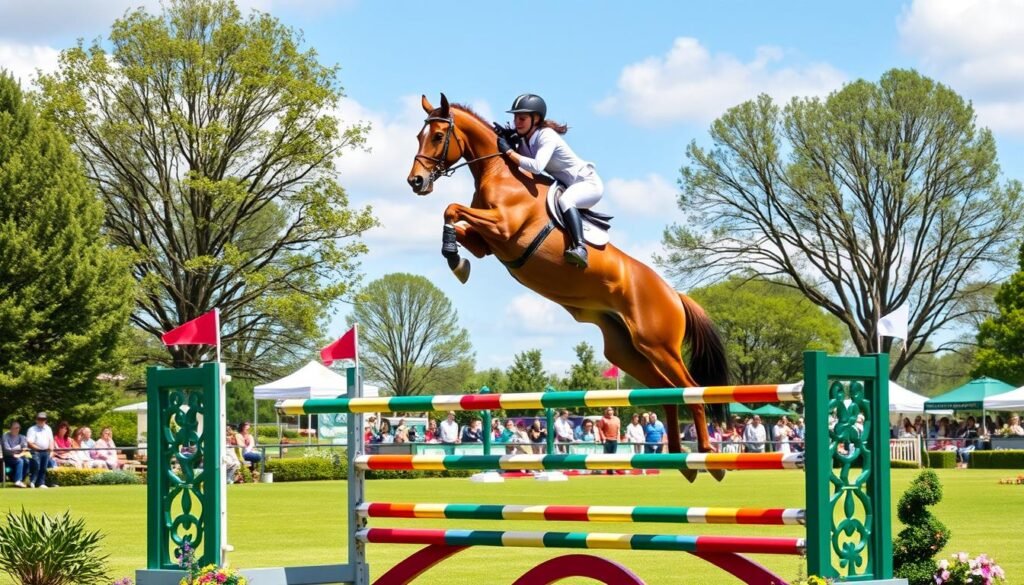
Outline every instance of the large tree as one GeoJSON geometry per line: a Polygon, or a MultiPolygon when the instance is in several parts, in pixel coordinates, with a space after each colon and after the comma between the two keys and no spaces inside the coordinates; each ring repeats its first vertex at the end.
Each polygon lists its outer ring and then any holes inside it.
{"type": "MultiPolygon", "coordinates": [[[[938,330],[975,309],[965,300],[1007,265],[1008,250],[1020,233],[1022,215],[1021,186],[1017,180],[1000,184],[995,142],[989,130],[977,127],[973,107],[951,89],[909,70],[890,70],[876,83],[858,79],[823,99],[794,99],[782,109],[766,95],[732,108],[711,125],[711,148],[689,145],[689,165],[682,169],[680,205],[693,223],[669,227],[664,236],[667,255],[661,261],[676,276],[697,283],[742,270],[753,270],[766,277],[780,277],[844,323],[858,352],[877,351],[877,318],[907,303],[911,310],[908,350],[892,356],[894,376],[925,348],[938,330]]],[[[888,351],[892,340],[887,338],[881,350],[888,351]]]]}
{"type": "Polygon", "coordinates": [[[75,405],[97,401],[103,390],[96,377],[111,368],[134,301],[134,288],[126,255],[112,249],[101,233],[103,206],[83,173],[82,165],[57,127],[42,118],[25,100],[21,88],[8,73],[0,71],[0,424],[14,412],[27,413],[33,410],[49,410],[67,413],[75,405]]]}
{"type": "Polygon", "coordinates": [[[608,366],[603,362],[598,362],[595,355],[594,349],[588,342],[581,342],[573,347],[577,360],[570,368],[566,384],[567,388],[583,390],[602,389],[614,387],[614,381],[603,378],[602,373],[608,366]]]}
{"type": "Polygon", "coordinates": [[[740,384],[754,384],[801,379],[803,370],[803,351],[808,350],[823,350],[834,354],[842,350],[846,333],[840,321],[809,301],[798,291],[781,283],[734,276],[723,282],[691,291],[689,295],[703,306],[720,332],[725,343],[733,382],[740,384]]]}
{"type": "Polygon", "coordinates": [[[428,279],[419,275],[393,273],[371,282],[360,293],[349,321],[359,324],[362,355],[369,379],[381,382],[389,393],[400,396],[454,392],[454,388],[442,387],[442,383],[453,383],[452,371],[460,372],[461,385],[472,370],[474,358],[467,330],[459,326],[457,313],[447,296],[428,279]]]}
{"type": "Polygon", "coordinates": [[[514,357],[513,363],[507,370],[508,385],[507,392],[515,393],[530,392],[541,392],[550,384],[551,378],[544,370],[542,358],[542,353],[540,349],[532,349],[517,353],[514,357]]]}
{"type": "Polygon", "coordinates": [[[976,356],[975,375],[989,375],[1016,385],[1024,384],[1024,244],[1018,254],[1020,269],[1006,282],[999,287],[994,300],[999,313],[980,325],[977,337],[979,345],[976,356]]]}
{"type": "MultiPolygon", "coordinates": [[[[115,244],[133,254],[135,276],[143,288],[132,321],[154,337],[213,308],[220,308],[226,358],[236,372],[263,371],[308,352],[330,306],[348,293],[357,276],[355,259],[365,250],[358,236],[375,223],[368,209],[352,210],[335,173],[334,158],[364,141],[364,126],[342,127],[335,115],[341,94],[336,67],[319,64],[315,51],[302,48],[300,33],[257,11],[244,19],[233,2],[224,0],[171,0],[158,15],[139,9],[114,22],[107,44],[80,45],[62,52],[58,72],[40,79],[48,113],[74,138],[88,175],[108,206],[104,227],[115,244]]],[[[183,345],[169,350],[173,363],[190,364],[210,355],[208,349],[183,345]]]]}

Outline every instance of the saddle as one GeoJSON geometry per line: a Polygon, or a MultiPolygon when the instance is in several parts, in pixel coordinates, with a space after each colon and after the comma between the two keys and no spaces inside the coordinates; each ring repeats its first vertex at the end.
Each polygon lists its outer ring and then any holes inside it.
{"type": "MultiPolygon", "coordinates": [[[[610,222],[614,217],[591,209],[579,209],[580,214],[583,221],[583,238],[589,244],[596,247],[602,247],[609,242],[609,236],[610,222]]],[[[555,181],[549,188],[546,202],[548,213],[555,225],[562,231],[566,230],[562,210],[558,201],[565,190],[565,186],[555,181]]]]}

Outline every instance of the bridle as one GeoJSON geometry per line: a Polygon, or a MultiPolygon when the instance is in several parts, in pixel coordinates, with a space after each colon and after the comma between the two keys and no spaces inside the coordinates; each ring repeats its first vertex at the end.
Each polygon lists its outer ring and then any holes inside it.
{"type": "Polygon", "coordinates": [[[460,168],[475,162],[501,155],[497,153],[486,155],[451,166],[448,160],[448,152],[453,137],[459,148],[460,152],[458,159],[464,157],[465,149],[454,130],[455,126],[454,116],[450,115],[448,117],[430,116],[425,119],[424,127],[433,121],[444,122],[448,124],[445,133],[440,157],[433,157],[422,154],[416,154],[415,159],[425,159],[434,165],[429,173],[428,182],[432,184],[441,177],[450,177],[460,168]]]}

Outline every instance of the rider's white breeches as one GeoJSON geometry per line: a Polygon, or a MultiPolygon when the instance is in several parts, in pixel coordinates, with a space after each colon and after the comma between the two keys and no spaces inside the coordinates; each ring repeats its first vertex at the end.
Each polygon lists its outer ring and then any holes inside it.
{"type": "Polygon", "coordinates": [[[587,174],[586,170],[580,176],[578,182],[568,186],[559,199],[559,205],[563,211],[573,207],[584,209],[589,209],[601,199],[604,189],[603,181],[592,167],[587,174]]]}

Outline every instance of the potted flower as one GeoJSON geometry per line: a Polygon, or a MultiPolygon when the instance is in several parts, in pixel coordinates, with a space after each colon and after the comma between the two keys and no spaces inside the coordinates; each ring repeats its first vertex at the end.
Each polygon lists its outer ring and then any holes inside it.
{"type": "Polygon", "coordinates": [[[1005,581],[1005,573],[994,561],[984,554],[972,559],[963,551],[952,556],[952,562],[944,559],[939,562],[937,571],[934,576],[936,585],[992,585],[1005,581]]]}

